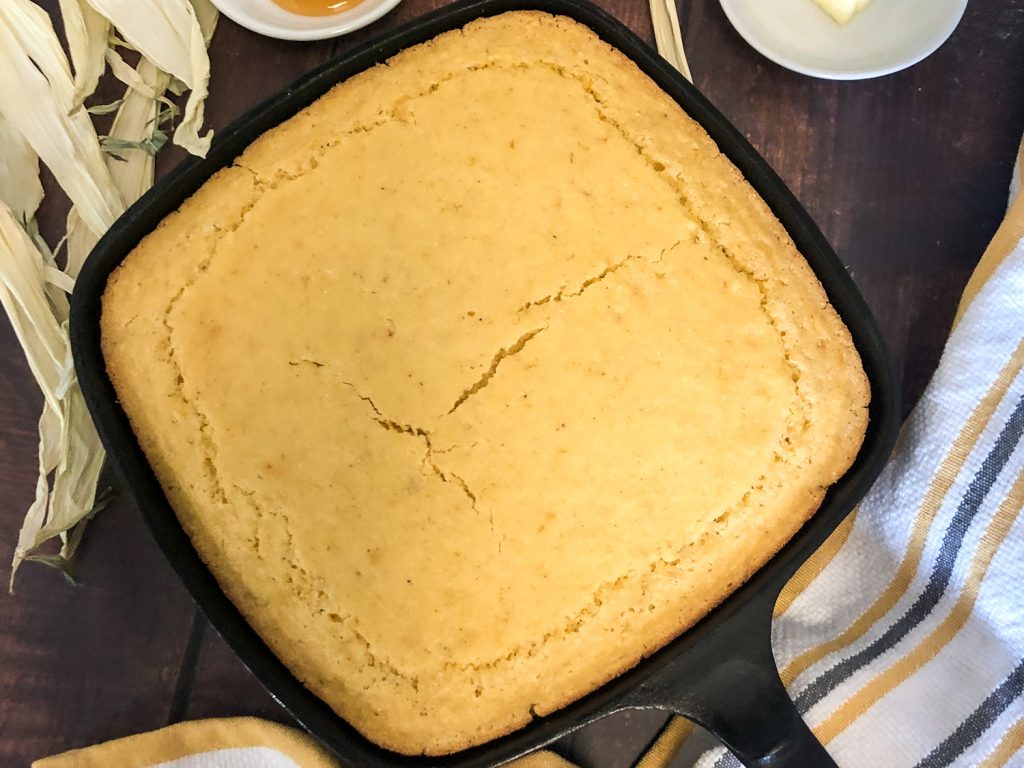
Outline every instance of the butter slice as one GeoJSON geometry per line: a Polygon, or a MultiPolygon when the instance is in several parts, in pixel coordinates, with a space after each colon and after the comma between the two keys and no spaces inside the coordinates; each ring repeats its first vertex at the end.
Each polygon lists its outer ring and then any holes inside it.
{"type": "Polygon", "coordinates": [[[815,0],[815,2],[833,18],[838,23],[842,25],[846,24],[858,13],[863,10],[870,4],[871,0],[815,0]]]}

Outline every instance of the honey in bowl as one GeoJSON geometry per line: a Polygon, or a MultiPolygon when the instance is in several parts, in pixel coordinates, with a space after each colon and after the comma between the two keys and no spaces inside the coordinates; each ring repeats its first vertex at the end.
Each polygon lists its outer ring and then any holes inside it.
{"type": "Polygon", "coordinates": [[[360,4],[363,0],[272,0],[276,5],[288,11],[299,15],[310,16],[325,16],[337,14],[351,9],[360,4]]]}

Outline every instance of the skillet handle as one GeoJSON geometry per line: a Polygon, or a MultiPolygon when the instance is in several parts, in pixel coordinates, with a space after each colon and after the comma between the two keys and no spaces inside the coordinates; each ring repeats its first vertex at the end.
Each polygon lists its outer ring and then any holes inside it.
{"type": "Polygon", "coordinates": [[[733,669],[743,673],[743,681],[734,692],[756,701],[756,705],[741,705],[734,699],[730,708],[717,710],[711,720],[709,729],[719,737],[746,768],[837,768],[836,763],[803,720],[785,689],[772,662],[771,668],[759,667],[745,671],[738,665],[733,669]]]}
{"type": "Polygon", "coordinates": [[[669,709],[698,723],[720,739],[746,768],[838,768],[834,761],[803,720],[781,681],[771,649],[771,622],[775,595],[762,595],[706,629],[686,652],[678,654],[656,675],[644,682],[635,691],[634,705],[669,709]]]}

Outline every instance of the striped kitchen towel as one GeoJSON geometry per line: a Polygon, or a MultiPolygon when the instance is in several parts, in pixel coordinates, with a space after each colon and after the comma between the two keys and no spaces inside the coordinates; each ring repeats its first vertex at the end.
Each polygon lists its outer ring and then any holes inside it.
{"type": "MultiPolygon", "coordinates": [[[[1010,210],[970,282],[937,372],[903,430],[892,460],[857,510],[792,581],[777,604],[772,644],[782,676],[800,710],[842,768],[939,768],[943,766],[1024,766],[1024,428],[1024,197],[1019,195],[1022,158],[1018,158],[1010,210]]],[[[735,767],[740,764],[707,734],[675,718],[639,766],[735,767]]]]}
{"type": "MultiPolygon", "coordinates": [[[[342,766],[335,757],[309,735],[287,726],[253,717],[240,717],[183,722],[154,731],[130,736],[35,761],[31,768],[361,768],[354,765],[342,766]]],[[[514,768],[576,768],[553,753],[542,751],[517,761],[514,768]]]]}

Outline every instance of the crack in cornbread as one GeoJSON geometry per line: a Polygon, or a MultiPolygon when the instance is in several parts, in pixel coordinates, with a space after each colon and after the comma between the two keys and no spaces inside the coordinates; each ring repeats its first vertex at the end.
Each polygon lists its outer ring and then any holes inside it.
{"type": "Polygon", "coordinates": [[[356,76],[257,141],[142,242],[111,278],[103,305],[103,352],[123,406],[183,526],[229,597],[298,678],[371,739],[398,752],[442,754],[491,739],[589,692],[685,630],[753,573],[801,526],[852,460],[864,435],[868,388],[848,333],[784,230],[701,129],[620,54],[572,21],[539,13],[512,13],[470,24],[356,76]]]}
{"type": "Polygon", "coordinates": [[[546,329],[542,327],[527,332],[518,338],[514,343],[507,347],[503,347],[494,355],[488,368],[474,383],[463,391],[448,412],[449,415],[455,412],[465,401],[485,387],[497,373],[498,368],[505,359],[523,350],[528,342],[546,329]]]}

